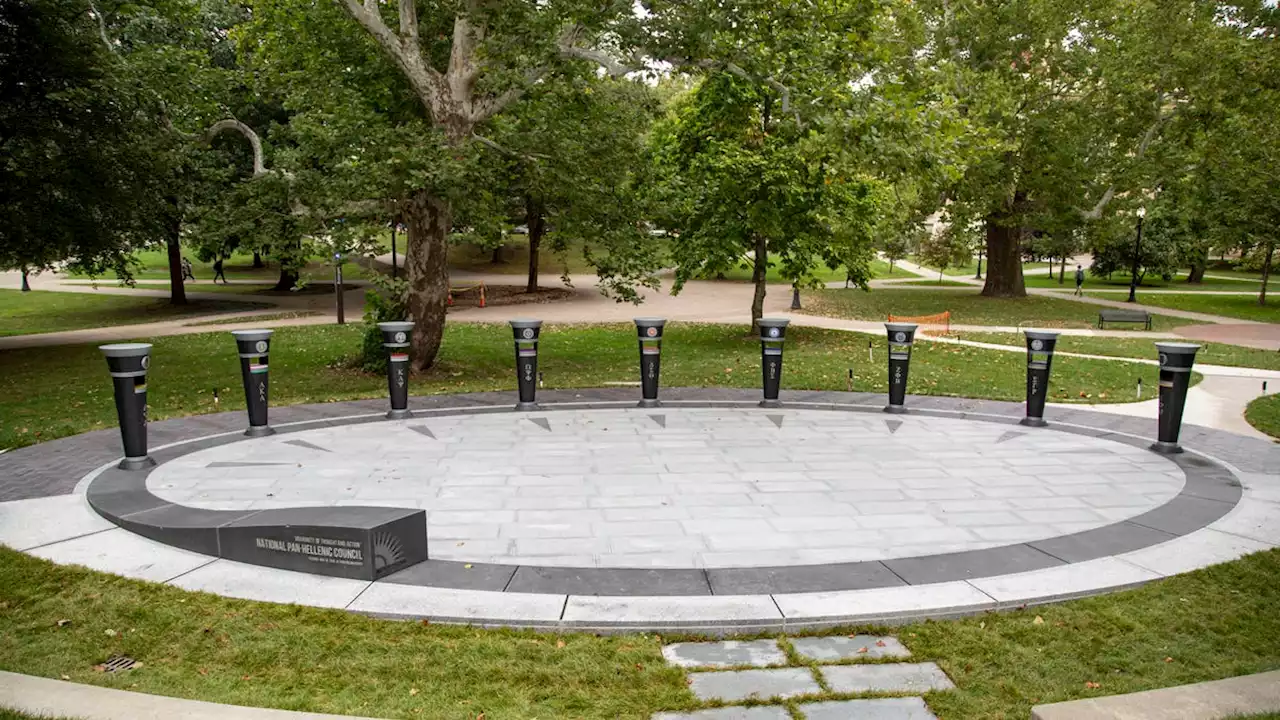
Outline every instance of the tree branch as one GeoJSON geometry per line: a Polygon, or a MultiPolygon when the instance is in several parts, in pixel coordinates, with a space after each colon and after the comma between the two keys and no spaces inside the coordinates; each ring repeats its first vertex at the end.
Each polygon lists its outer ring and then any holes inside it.
{"type": "MultiPolygon", "coordinates": [[[[400,37],[406,43],[412,42],[415,48],[419,39],[417,13],[415,0],[399,0],[399,15],[400,37]]],[[[366,6],[371,2],[376,2],[376,0],[365,0],[366,6]]]]}
{"type": "Polygon", "coordinates": [[[253,177],[256,178],[268,174],[264,164],[263,151],[260,137],[251,127],[233,118],[229,118],[214,123],[206,132],[204,136],[204,144],[209,144],[215,136],[225,131],[236,131],[243,135],[250,143],[253,154],[253,177]]]}
{"type": "Polygon", "coordinates": [[[445,89],[445,81],[441,74],[425,61],[418,40],[416,13],[412,0],[400,0],[400,19],[402,36],[391,30],[380,17],[375,0],[365,0],[363,5],[357,0],[337,0],[350,16],[372,35],[388,56],[402,71],[419,98],[433,118],[438,120],[445,114],[441,96],[445,89]]]}
{"type": "MultiPolygon", "coordinates": [[[[1162,106],[1164,97],[1162,93],[1156,100],[1156,119],[1147,129],[1141,139],[1134,155],[1134,162],[1140,162],[1144,157],[1147,150],[1156,137],[1161,127],[1178,112],[1177,105],[1165,113],[1162,106]]],[[[1082,219],[1088,221],[1100,219],[1106,206],[1115,196],[1115,185],[1110,185],[1094,207],[1088,210],[1076,208],[1082,219]]]]}
{"type": "Polygon", "coordinates": [[[549,156],[541,154],[526,154],[506,147],[484,136],[473,133],[472,139],[487,147],[499,153],[525,161],[530,162],[534,162],[541,159],[549,159],[549,156]]]}
{"type": "Polygon", "coordinates": [[[90,0],[89,5],[92,16],[96,19],[100,37],[109,52],[118,57],[119,53],[117,49],[112,43],[109,38],[106,30],[105,19],[103,15],[97,8],[95,4],[90,0]]]}

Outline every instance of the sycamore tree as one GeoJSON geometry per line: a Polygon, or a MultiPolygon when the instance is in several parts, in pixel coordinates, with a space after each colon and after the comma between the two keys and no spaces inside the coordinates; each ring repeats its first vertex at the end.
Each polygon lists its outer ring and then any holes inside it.
{"type": "Polygon", "coordinates": [[[963,170],[945,191],[952,214],[966,214],[984,225],[989,266],[983,295],[1014,298],[1025,294],[1020,261],[1029,235],[1043,226],[1070,224],[1052,214],[1068,214],[1089,224],[1134,209],[1114,200],[1154,191],[1167,164],[1161,158],[1165,139],[1176,125],[1195,125],[1198,109],[1216,102],[1231,81],[1231,70],[1215,60],[1226,32],[1213,4],[1143,0],[1096,3],[1085,0],[1014,0],[997,4],[968,0],[926,0],[915,5],[925,31],[925,42],[911,50],[921,72],[936,90],[935,106],[946,109],[963,129],[956,146],[957,166],[963,170]]]}

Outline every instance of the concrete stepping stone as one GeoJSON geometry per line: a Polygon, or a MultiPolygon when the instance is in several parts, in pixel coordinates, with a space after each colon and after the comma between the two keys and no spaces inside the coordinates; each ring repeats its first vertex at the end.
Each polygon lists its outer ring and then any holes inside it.
{"type": "Polygon", "coordinates": [[[804,658],[821,662],[833,662],[852,659],[906,658],[911,654],[898,639],[888,636],[857,635],[852,637],[831,637],[793,638],[791,643],[797,654],[804,658]]]}
{"type": "Polygon", "coordinates": [[[757,640],[755,641],[733,641],[671,644],[663,647],[661,651],[668,662],[679,667],[694,668],[721,668],[739,666],[767,667],[774,665],[787,665],[787,658],[775,640],[757,640]]]}
{"type": "Polygon", "coordinates": [[[697,711],[689,713],[658,713],[652,716],[652,720],[791,720],[791,714],[782,706],[758,706],[756,707],[728,707],[697,711]]]}
{"type": "Polygon", "coordinates": [[[945,690],[954,689],[954,685],[946,675],[934,662],[921,663],[870,664],[826,667],[820,669],[832,691],[837,693],[882,692],[922,693],[932,690],[945,690]]]}
{"type": "Polygon", "coordinates": [[[798,706],[803,717],[808,720],[938,720],[921,698],[884,698],[826,702],[802,704],[798,706]]]}
{"type": "Polygon", "coordinates": [[[779,668],[777,669],[706,672],[691,673],[690,678],[690,689],[699,700],[741,701],[750,699],[787,698],[823,692],[808,668],[779,668]]]}

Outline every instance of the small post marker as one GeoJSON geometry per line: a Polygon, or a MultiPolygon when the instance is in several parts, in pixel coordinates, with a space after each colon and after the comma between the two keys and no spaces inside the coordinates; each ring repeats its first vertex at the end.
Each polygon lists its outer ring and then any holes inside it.
{"type": "Polygon", "coordinates": [[[1142,379],[1138,377],[1137,382],[1137,386],[1136,397],[1139,401],[1142,396],[1142,379]]]}
{"type": "Polygon", "coordinates": [[[847,388],[847,392],[852,392],[853,386],[853,369],[849,367],[848,371],[847,388]]]}
{"type": "Polygon", "coordinates": [[[873,355],[873,341],[869,339],[868,342],[868,354],[869,362],[872,363],[874,362],[873,355]]]}

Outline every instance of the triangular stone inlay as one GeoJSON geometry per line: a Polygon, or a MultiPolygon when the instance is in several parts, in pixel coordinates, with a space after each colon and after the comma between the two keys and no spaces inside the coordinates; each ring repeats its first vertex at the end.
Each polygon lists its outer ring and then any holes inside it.
{"type": "Polygon", "coordinates": [[[1007,431],[998,438],[995,442],[997,444],[1017,438],[1027,434],[1023,432],[1007,431]]]}
{"type": "Polygon", "coordinates": [[[325,448],[306,441],[304,440],[296,439],[294,440],[286,440],[284,444],[289,444],[300,447],[326,452],[332,452],[325,448]]]}
{"type": "Polygon", "coordinates": [[[776,427],[781,428],[786,417],[782,415],[767,415],[768,419],[774,423],[776,427]]]}
{"type": "Polygon", "coordinates": [[[530,421],[538,425],[548,432],[552,431],[551,430],[548,418],[529,418],[530,421]]]}
{"type": "Polygon", "coordinates": [[[891,434],[896,433],[903,423],[903,421],[897,420],[884,420],[891,434]]]}
{"type": "Polygon", "coordinates": [[[428,427],[424,426],[409,426],[408,429],[432,439],[437,439],[436,437],[428,427]]]}
{"type": "Polygon", "coordinates": [[[658,414],[654,414],[649,416],[653,421],[661,427],[665,429],[666,425],[665,415],[658,414]]]}

